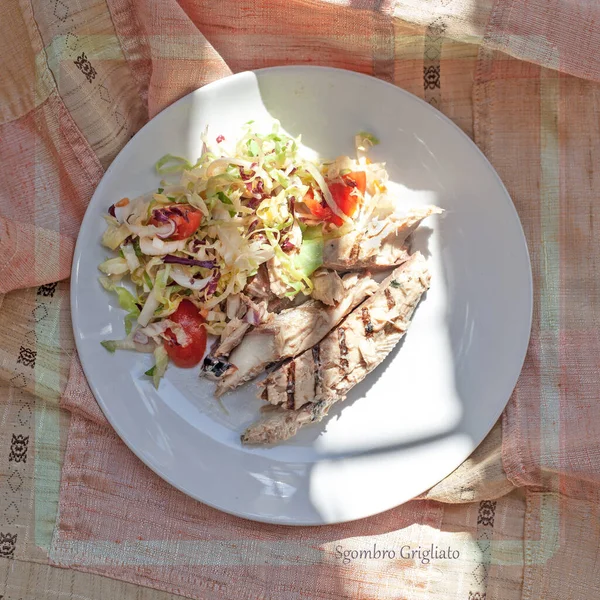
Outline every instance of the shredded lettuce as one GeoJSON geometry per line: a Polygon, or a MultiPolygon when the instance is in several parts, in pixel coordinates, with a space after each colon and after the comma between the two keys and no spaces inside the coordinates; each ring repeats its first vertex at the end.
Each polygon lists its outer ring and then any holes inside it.
{"type": "Polygon", "coordinates": [[[112,340],[106,340],[101,342],[101,345],[111,353],[115,352],[117,348],[116,342],[112,340]]]}
{"type": "Polygon", "coordinates": [[[155,388],[158,389],[161,379],[165,374],[169,359],[168,360],[168,355],[163,345],[158,345],[154,351],[155,364],[152,370],[152,377],[153,383],[155,388]]]}
{"type": "Polygon", "coordinates": [[[156,162],[155,167],[158,174],[167,174],[179,172],[188,169],[192,169],[195,167],[188,160],[182,157],[170,154],[167,154],[156,162]]]}
{"type": "Polygon", "coordinates": [[[101,345],[110,352],[113,353],[117,350],[129,350],[146,353],[152,353],[155,348],[155,343],[142,344],[134,341],[128,337],[122,340],[106,340],[101,342],[101,345]]]}
{"type": "Polygon", "coordinates": [[[159,303],[163,304],[168,302],[168,295],[166,294],[167,284],[171,267],[167,264],[161,269],[160,269],[156,275],[154,283],[153,292],[159,303]]]}
{"type": "Polygon", "coordinates": [[[99,265],[99,270],[109,276],[114,275],[122,275],[130,271],[126,259],[120,256],[116,258],[108,259],[99,265]]]}
{"type": "Polygon", "coordinates": [[[365,154],[380,141],[372,133],[360,132],[354,137],[358,155],[324,162],[307,148],[301,149],[300,138],[289,136],[276,121],[269,132],[259,132],[255,123],[248,121],[236,142],[220,140],[205,131],[200,138],[203,145],[200,157],[193,163],[186,157],[168,154],[158,160],[154,168],[164,177],[155,191],[121,205],[104,218],[108,224],[101,242],[117,254],[99,265],[102,286],[116,295],[125,313],[124,322],[127,339],[103,343],[109,352],[121,348],[155,352],[155,366],[147,372],[157,386],[169,360],[157,336],[151,336],[152,342],[145,346],[131,340],[136,336],[163,330],[170,315],[175,312],[184,298],[191,300],[207,319],[206,328],[210,334],[220,335],[231,319],[224,310],[229,297],[245,292],[248,283],[266,262],[280,296],[310,295],[314,287],[310,276],[323,264],[324,239],[342,236],[388,210],[391,202],[386,193],[387,174],[383,164],[372,164],[365,154]],[[366,171],[366,194],[360,196],[360,207],[352,218],[345,215],[331,193],[330,186],[345,174],[357,170],[366,171]],[[116,283],[125,278],[136,287],[133,292],[116,283]],[[184,222],[199,223],[194,231],[187,231],[184,222]],[[341,226],[331,222],[331,212],[343,221],[341,226]],[[167,174],[179,181],[168,181],[167,174]]]}
{"type": "Polygon", "coordinates": [[[380,141],[377,137],[370,133],[369,132],[361,131],[356,136],[356,140],[362,142],[366,139],[372,146],[377,145],[381,142],[380,141]]]}
{"type": "Polygon", "coordinates": [[[293,262],[295,269],[302,273],[303,277],[307,278],[323,264],[323,249],[324,245],[322,237],[321,238],[317,238],[311,239],[304,239],[298,254],[293,257],[293,262]]]}
{"type": "Polygon", "coordinates": [[[117,250],[122,243],[129,237],[130,233],[128,227],[124,224],[109,224],[102,237],[102,244],[112,250],[117,250]]]}
{"type": "Polygon", "coordinates": [[[294,218],[289,209],[289,203],[284,189],[277,196],[268,198],[262,201],[256,212],[257,216],[260,217],[265,227],[270,228],[274,228],[280,230],[290,226],[294,223],[294,218]]]}
{"type": "Polygon", "coordinates": [[[100,280],[101,285],[108,291],[113,292],[117,295],[120,307],[126,311],[127,313],[124,319],[125,332],[128,336],[131,332],[133,324],[136,321],[140,314],[140,310],[138,306],[138,299],[128,290],[124,287],[115,285],[108,277],[101,277],[100,280]]]}

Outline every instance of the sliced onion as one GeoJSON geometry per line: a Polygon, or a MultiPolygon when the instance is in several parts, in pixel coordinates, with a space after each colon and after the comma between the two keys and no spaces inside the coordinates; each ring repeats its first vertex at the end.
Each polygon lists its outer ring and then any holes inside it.
{"type": "Polygon", "coordinates": [[[175,233],[176,227],[174,221],[170,220],[165,224],[165,231],[163,232],[157,232],[156,236],[162,239],[165,239],[169,237],[175,233]]]}
{"type": "Polygon", "coordinates": [[[351,221],[351,219],[338,207],[333,198],[324,178],[317,168],[311,163],[307,162],[303,166],[311,175],[319,186],[322,194],[327,204],[334,214],[345,222],[351,221]]]}
{"type": "Polygon", "coordinates": [[[162,251],[165,245],[164,241],[161,239],[155,236],[152,240],[152,244],[153,248],[157,249],[162,251]]]}
{"type": "Polygon", "coordinates": [[[122,223],[130,221],[140,221],[145,214],[150,201],[152,200],[153,192],[150,192],[142,195],[132,200],[124,206],[115,206],[115,210],[116,218],[122,223]],[[133,216],[134,218],[129,218],[133,216]]]}
{"type": "Polygon", "coordinates": [[[134,202],[130,202],[128,205],[121,207],[114,207],[114,211],[115,215],[114,215],[120,223],[125,223],[127,218],[133,213],[135,206],[134,202]]]}
{"type": "Polygon", "coordinates": [[[251,325],[256,326],[260,324],[261,320],[261,316],[259,313],[259,311],[252,307],[248,309],[248,310],[245,316],[244,315],[244,320],[251,325]]]}
{"type": "Polygon", "coordinates": [[[147,344],[149,340],[148,336],[139,329],[137,330],[136,330],[133,336],[133,341],[142,344],[147,344]]]}
{"type": "Polygon", "coordinates": [[[185,249],[186,240],[179,240],[168,242],[163,242],[159,238],[141,237],[140,240],[140,248],[143,253],[150,256],[160,256],[173,253],[185,249]],[[161,245],[160,249],[156,247],[153,242],[155,238],[161,245]]]}
{"type": "Polygon", "coordinates": [[[165,318],[164,320],[150,324],[136,332],[137,333],[154,338],[159,336],[163,336],[168,329],[175,335],[177,343],[178,344],[184,347],[188,345],[189,339],[181,325],[165,318]]]}
{"type": "Polygon", "coordinates": [[[197,291],[204,289],[209,284],[213,278],[212,275],[203,279],[195,279],[186,274],[182,268],[176,265],[173,265],[170,272],[170,277],[179,285],[185,288],[197,291]]]}

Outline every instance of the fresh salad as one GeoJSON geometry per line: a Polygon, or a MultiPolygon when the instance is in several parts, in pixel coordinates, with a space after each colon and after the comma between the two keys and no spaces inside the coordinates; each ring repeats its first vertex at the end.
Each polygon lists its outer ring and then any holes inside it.
{"type": "Polygon", "coordinates": [[[387,175],[383,164],[371,163],[366,153],[378,140],[367,132],[356,135],[356,158],[342,156],[333,161],[317,162],[304,157],[299,140],[284,134],[276,122],[270,134],[257,133],[249,122],[240,139],[232,143],[221,135],[211,139],[203,135],[203,152],[194,164],[179,156],[166,155],[156,163],[157,172],[166,177],[155,191],[135,199],[121,198],[109,208],[102,243],[116,254],[99,265],[101,286],[117,295],[120,306],[125,310],[125,339],[101,342],[108,351],[123,349],[154,353],[155,365],[147,372],[157,386],[170,361],[183,368],[199,364],[205,352],[207,334],[224,337],[233,320],[259,326],[267,311],[266,306],[244,292],[258,276],[261,265],[267,265],[271,291],[287,302],[299,295],[310,297],[314,289],[312,274],[322,265],[324,244],[331,238],[338,238],[367,222],[374,208],[385,201],[387,175]],[[132,282],[134,291],[121,285],[125,281],[132,282]]]}

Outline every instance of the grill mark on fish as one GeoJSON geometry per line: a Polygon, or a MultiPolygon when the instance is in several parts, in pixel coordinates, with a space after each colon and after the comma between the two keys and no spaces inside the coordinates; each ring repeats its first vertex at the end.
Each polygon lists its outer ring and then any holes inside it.
{"type": "Polygon", "coordinates": [[[355,242],[350,253],[349,260],[350,264],[358,261],[363,234],[358,234],[355,242]]]}
{"type": "Polygon", "coordinates": [[[286,405],[288,409],[293,410],[295,405],[295,369],[296,365],[293,359],[288,366],[287,383],[286,387],[287,403],[286,405]]]}
{"type": "Polygon", "coordinates": [[[325,417],[334,403],[343,401],[350,390],[376,368],[389,354],[402,338],[411,321],[413,313],[429,286],[429,276],[425,259],[417,252],[406,264],[397,268],[380,287],[380,291],[352,312],[344,322],[326,336],[317,351],[311,348],[311,355],[307,351],[291,360],[297,362],[296,375],[303,384],[297,391],[305,404],[293,411],[287,409],[285,392],[287,372],[282,370],[265,383],[277,397],[269,396],[271,402],[278,401],[279,406],[268,421],[260,421],[248,428],[242,439],[244,443],[259,444],[274,443],[288,439],[309,423],[319,422],[325,417]],[[371,317],[377,319],[372,323],[377,328],[364,348],[365,354],[361,345],[364,341],[361,328],[365,326],[364,307],[369,309],[367,321],[371,323],[371,317]],[[317,371],[320,379],[318,392],[311,398],[310,382],[304,382],[304,376],[317,376],[317,371]],[[390,285],[394,306],[386,313],[385,288],[390,285]],[[353,347],[355,340],[358,346],[358,352],[353,347]],[[314,368],[315,375],[310,372],[314,368]]]}
{"type": "Polygon", "coordinates": [[[349,365],[347,356],[348,354],[348,348],[346,344],[346,339],[345,330],[343,327],[339,327],[338,332],[338,342],[340,353],[340,367],[344,373],[347,369],[349,365]]]}
{"type": "Polygon", "coordinates": [[[312,349],[312,354],[314,366],[314,394],[316,398],[321,381],[321,373],[320,371],[321,367],[320,348],[320,344],[316,344],[312,349]]]}
{"type": "Polygon", "coordinates": [[[361,316],[363,323],[366,338],[372,337],[374,331],[374,327],[371,321],[369,311],[367,307],[363,307],[361,311],[361,316]]]}
{"type": "Polygon", "coordinates": [[[389,288],[386,288],[384,292],[385,294],[386,299],[388,308],[388,310],[391,310],[395,305],[395,301],[391,292],[389,288]]]}
{"type": "MultiPolygon", "coordinates": [[[[346,274],[342,279],[345,292],[344,296],[336,306],[328,306],[314,299],[310,299],[300,306],[293,309],[285,310],[275,316],[267,323],[263,323],[248,333],[230,355],[229,360],[238,369],[219,381],[215,394],[218,397],[251,379],[263,371],[269,362],[279,362],[300,354],[318,342],[340,323],[344,317],[377,289],[377,284],[370,276],[368,272],[346,274]]],[[[286,375],[282,375],[283,379],[281,383],[283,398],[278,402],[285,405],[285,379],[286,375]]],[[[298,388],[299,396],[302,390],[298,388]]]]}
{"type": "Polygon", "coordinates": [[[266,387],[263,392],[261,394],[260,398],[268,402],[268,391],[266,387]]]}

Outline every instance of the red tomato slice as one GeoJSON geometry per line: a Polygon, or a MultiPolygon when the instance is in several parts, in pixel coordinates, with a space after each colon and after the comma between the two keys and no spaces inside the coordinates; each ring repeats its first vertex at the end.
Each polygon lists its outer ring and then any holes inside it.
{"type": "MultiPolygon", "coordinates": [[[[363,170],[342,175],[343,182],[336,182],[328,184],[329,189],[336,204],[342,211],[346,215],[351,217],[355,214],[360,197],[352,192],[356,188],[363,197],[366,190],[366,174],[363,170]]],[[[303,201],[310,211],[316,218],[325,222],[330,222],[339,227],[343,224],[342,219],[333,213],[329,207],[315,199],[312,188],[304,196],[303,201]]]]}
{"type": "MultiPolygon", "coordinates": [[[[168,238],[175,241],[186,239],[195,233],[199,227],[202,219],[202,213],[188,204],[176,204],[166,207],[170,210],[169,219],[175,223],[175,232],[168,238]]],[[[150,225],[160,226],[165,224],[152,217],[149,222],[150,225]]]]}
{"type": "Polygon", "coordinates": [[[188,339],[187,345],[183,346],[178,344],[175,336],[171,330],[167,330],[166,333],[170,339],[164,341],[164,347],[169,357],[176,366],[186,368],[192,367],[198,364],[202,358],[205,352],[207,336],[204,321],[197,308],[193,303],[188,300],[183,300],[175,312],[168,318],[181,326],[188,339]]]}
{"type": "Polygon", "coordinates": [[[360,197],[352,193],[355,188],[359,191],[361,195],[364,195],[366,188],[366,173],[362,171],[357,172],[351,172],[342,176],[343,183],[337,182],[329,184],[329,188],[334,200],[339,208],[348,216],[353,216],[356,211],[360,197]]]}
{"type": "Polygon", "coordinates": [[[310,211],[316,218],[325,222],[332,222],[337,226],[341,226],[343,222],[341,218],[334,214],[329,207],[318,201],[314,196],[313,190],[310,188],[303,198],[304,203],[310,211]]]}

